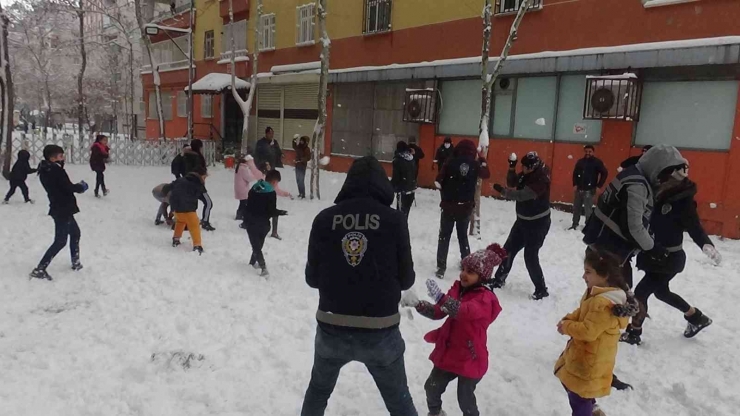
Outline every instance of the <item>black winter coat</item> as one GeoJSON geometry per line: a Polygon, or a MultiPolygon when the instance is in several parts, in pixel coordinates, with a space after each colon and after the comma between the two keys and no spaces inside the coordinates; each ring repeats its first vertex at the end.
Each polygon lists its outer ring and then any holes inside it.
{"type": "Polygon", "coordinates": [[[256,142],[254,158],[256,166],[260,169],[265,162],[269,162],[272,169],[283,167],[282,158],[282,151],[277,141],[268,139],[264,137],[256,142]]]}
{"type": "Polygon", "coordinates": [[[418,181],[418,175],[420,164],[420,160],[425,158],[425,154],[421,147],[420,147],[415,144],[409,144],[409,148],[414,150],[413,156],[416,167],[416,177],[418,181]]]}
{"type": "Polygon", "coordinates": [[[263,180],[258,180],[252,187],[249,192],[245,212],[245,221],[268,221],[273,217],[284,214],[284,211],[277,210],[276,205],[276,193],[273,187],[268,183],[263,180]]]}
{"type": "Polygon", "coordinates": [[[75,193],[83,193],[85,190],[81,184],[73,184],[61,164],[44,160],[40,163],[38,172],[40,180],[47,193],[49,200],[49,215],[56,218],[63,218],[68,217],[80,212],[76,200],[75,193]]]}
{"type": "Polygon", "coordinates": [[[414,191],[417,187],[417,164],[413,155],[409,152],[396,152],[395,156],[392,163],[393,169],[391,183],[396,193],[409,193],[414,191]]]}
{"type": "Polygon", "coordinates": [[[185,159],[182,154],[178,154],[171,163],[171,173],[178,179],[183,176],[187,173],[187,167],[185,159]]]}
{"type": "Polygon", "coordinates": [[[348,173],[346,180],[335,201],[336,205],[324,210],[315,218],[310,235],[306,271],[306,280],[309,286],[320,290],[319,310],[327,313],[345,315],[352,317],[398,317],[398,306],[402,290],[407,290],[413,285],[415,278],[408,227],[405,215],[390,207],[394,198],[393,190],[380,163],[374,157],[365,157],[355,161],[348,173]]]}
{"type": "Polygon", "coordinates": [[[197,168],[202,168],[207,170],[206,162],[204,157],[201,153],[191,150],[186,150],[183,157],[184,161],[185,172],[183,172],[183,176],[188,173],[195,172],[197,168]]]}
{"type": "Polygon", "coordinates": [[[655,241],[667,248],[671,254],[663,261],[655,261],[648,255],[641,253],[637,259],[637,266],[641,270],[665,273],[681,273],[685,267],[686,255],[682,248],[684,232],[688,232],[693,241],[701,248],[705,245],[714,245],[701,225],[697,210],[697,204],[694,199],[697,191],[696,184],[686,178],[683,183],[677,187],[658,196],[651,220],[651,229],[654,234],[655,241]]]}
{"type": "Polygon", "coordinates": [[[476,160],[476,156],[469,154],[463,154],[448,158],[446,164],[442,166],[437,177],[437,181],[441,187],[441,200],[440,207],[449,214],[453,215],[460,214],[469,214],[475,206],[475,192],[478,179],[486,179],[490,178],[490,172],[484,159],[476,160]]]}
{"type": "Polygon", "coordinates": [[[623,169],[636,165],[640,159],[642,155],[635,155],[637,156],[632,156],[626,159],[622,162],[620,163],[620,167],[623,169]]]}
{"type": "Polygon", "coordinates": [[[171,190],[169,199],[172,212],[177,213],[197,212],[199,198],[205,191],[203,183],[199,175],[191,172],[173,182],[171,186],[171,190]]]}
{"type": "Polygon", "coordinates": [[[452,145],[448,148],[444,148],[444,144],[437,149],[435,157],[435,162],[440,172],[443,166],[444,166],[445,162],[448,158],[452,156],[454,149],[452,145]]]}
{"type": "Polygon", "coordinates": [[[582,191],[591,191],[603,187],[608,175],[608,171],[601,160],[595,157],[588,158],[584,157],[577,162],[573,172],[573,186],[575,186],[582,191]]]}
{"type": "Polygon", "coordinates": [[[29,163],[30,157],[30,153],[25,150],[20,150],[16,161],[11,170],[10,175],[10,181],[17,182],[24,182],[27,178],[28,175],[37,172],[37,169],[31,168],[29,163]]]}
{"type": "Polygon", "coordinates": [[[518,174],[512,169],[509,169],[507,176],[507,183],[508,187],[516,189],[514,192],[508,191],[504,196],[508,199],[512,199],[516,201],[516,211],[518,219],[527,220],[535,220],[549,215],[550,211],[550,194],[551,182],[549,169],[544,164],[528,174],[522,172],[518,174]]]}

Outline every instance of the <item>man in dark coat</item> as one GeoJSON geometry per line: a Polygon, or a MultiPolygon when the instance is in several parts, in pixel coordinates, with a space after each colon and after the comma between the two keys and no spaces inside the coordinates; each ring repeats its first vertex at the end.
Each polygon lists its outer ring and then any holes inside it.
{"type": "Polygon", "coordinates": [[[446,164],[441,167],[436,180],[436,184],[441,191],[442,202],[440,204],[441,210],[440,227],[437,252],[437,269],[436,276],[443,279],[447,266],[447,261],[452,230],[456,228],[458,241],[460,249],[461,260],[468,256],[470,252],[467,231],[471,216],[475,206],[475,192],[478,179],[489,179],[490,173],[485,158],[477,152],[476,146],[471,140],[463,140],[455,147],[453,156],[448,159],[446,164]]]}
{"type": "Polygon", "coordinates": [[[64,169],[64,150],[56,145],[47,145],[43,151],[44,159],[39,166],[39,178],[49,198],[49,214],[55,222],[55,236],[54,241],[42,258],[38,265],[29,275],[33,278],[52,280],[46,269],[54,258],[67,244],[69,239],[72,269],[76,271],[82,269],[79,250],[80,229],[73,215],[80,213],[74,193],[83,193],[88,189],[88,185],[83,181],[73,185],[64,169]]]}
{"type": "MultiPolygon", "coordinates": [[[[207,172],[207,164],[203,153],[203,142],[199,139],[192,139],[189,149],[184,150],[184,156],[186,171],[186,173],[197,172],[201,171],[207,172]]],[[[201,228],[207,231],[215,231],[215,227],[212,226],[210,222],[210,216],[213,206],[213,202],[204,186],[204,191],[199,195],[199,199],[203,204],[203,209],[201,219],[201,228]]]]}
{"type": "Polygon", "coordinates": [[[397,209],[403,212],[408,219],[411,207],[415,199],[415,191],[417,187],[417,171],[414,156],[408,144],[400,140],[397,144],[397,149],[392,163],[393,169],[391,183],[395,191],[397,209]]]}
{"type": "Polygon", "coordinates": [[[416,144],[416,137],[410,137],[408,146],[410,151],[414,158],[414,161],[416,165],[416,177],[418,182],[418,176],[420,165],[420,161],[425,158],[425,154],[421,147],[416,144]]]}
{"type": "Polygon", "coordinates": [[[265,137],[257,141],[255,149],[255,155],[254,155],[256,166],[262,166],[266,161],[274,169],[283,167],[282,157],[283,157],[282,151],[278,142],[274,138],[274,131],[272,127],[267,127],[265,131],[265,137]]]}
{"type": "Polygon", "coordinates": [[[648,313],[648,300],[653,293],[656,298],[682,312],[688,325],[683,335],[690,339],[713,321],[705,315],[697,308],[693,307],[680,296],[670,290],[669,284],[673,278],[684,270],[687,256],[682,247],[684,232],[688,233],[697,246],[717,264],[721,262],[721,257],[701,225],[697,211],[697,204],[694,199],[697,191],[696,184],[688,179],[688,167],[676,169],[665,183],[660,186],[656,196],[655,209],[651,219],[651,226],[656,242],[664,246],[669,253],[666,258],[657,260],[643,252],[637,256],[637,267],[647,273],[635,288],[635,296],[640,305],[640,312],[633,319],[627,330],[622,336],[621,341],[633,344],[641,344],[642,325],[648,313]]]}
{"type": "Polygon", "coordinates": [[[186,174],[188,166],[186,165],[185,155],[190,149],[189,143],[183,146],[183,147],[180,153],[177,154],[171,163],[171,173],[178,179],[186,174]]]}
{"type": "Polygon", "coordinates": [[[404,364],[405,345],[398,327],[400,320],[398,308],[402,290],[408,290],[413,284],[415,279],[407,221],[403,214],[390,207],[393,201],[393,189],[380,163],[373,157],[365,157],[355,161],[349,171],[345,182],[335,201],[336,205],[321,212],[314,220],[309,241],[306,280],[309,286],[318,289],[320,297],[317,318],[318,322],[313,370],[302,408],[301,416],[323,415],[342,367],[352,361],[362,362],[368,369],[380,391],[390,415],[417,416],[409,391],[404,364]]]}
{"type": "Polygon", "coordinates": [[[299,137],[301,138],[296,137],[293,141],[293,148],[295,152],[295,169],[297,185],[299,193],[298,199],[305,199],[305,176],[308,164],[311,158],[311,150],[309,147],[310,138],[306,136],[299,137]]]}
{"type": "Polygon", "coordinates": [[[445,137],[443,144],[437,149],[434,162],[437,166],[439,172],[441,172],[446,160],[453,154],[454,149],[452,145],[452,141],[450,137],[445,137]]]}
{"type": "Polygon", "coordinates": [[[595,194],[597,188],[602,188],[608,176],[608,172],[602,161],[594,156],[594,148],[591,144],[584,146],[584,157],[577,162],[573,172],[574,201],[573,206],[573,221],[570,230],[576,230],[580,221],[581,213],[585,211],[586,222],[591,215],[593,207],[593,201],[595,194]]]}
{"type": "Polygon", "coordinates": [[[10,172],[10,188],[3,201],[3,204],[8,204],[9,200],[15,192],[17,188],[20,188],[26,203],[34,203],[34,201],[30,199],[28,188],[25,182],[28,175],[37,172],[37,169],[30,168],[30,153],[26,150],[20,150],[17,155],[17,159],[10,172]]]}
{"type": "Polygon", "coordinates": [[[539,300],[549,296],[548,290],[539,260],[539,252],[549,231],[551,223],[550,212],[550,173],[536,152],[530,152],[522,158],[522,173],[516,174],[516,158],[509,163],[510,168],[507,174],[507,189],[499,184],[493,184],[494,189],[501,194],[504,198],[516,201],[516,209],[517,219],[512,228],[504,247],[508,255],[497,271],[491,285],[495,288],[502,288],[511,270],[515,256],[524,248],[524,257],[526,266],[535,289],[531,299],[539,300]]]}

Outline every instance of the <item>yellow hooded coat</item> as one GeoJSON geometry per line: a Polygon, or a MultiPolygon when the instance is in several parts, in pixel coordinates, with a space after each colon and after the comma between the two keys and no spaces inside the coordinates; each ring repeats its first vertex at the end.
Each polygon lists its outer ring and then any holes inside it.
{"type": "Polygon", "coordinates": [[[607,288],[595,287],[584,294],[579,308],[562,319],[562,331],[571,337],[564,351],[555,364],[555,374],[567,389],[584,398],[596,398],[609,395],[617,352],[620,330],[627,326],[628,318],[620,318],[612,314],[612,307],[616,304],[626,304],[626,294],[623,290],[611,287],[607,288]]]}

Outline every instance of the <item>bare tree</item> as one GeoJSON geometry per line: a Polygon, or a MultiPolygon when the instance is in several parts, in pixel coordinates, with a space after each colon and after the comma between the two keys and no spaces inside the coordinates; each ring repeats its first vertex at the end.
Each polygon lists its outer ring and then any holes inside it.
{"type": "Polygon", "coordinates": [[[248,120],[254,98],[257,88],[257,80],[258,66],[260,30],[262,11],[262,0],[257,0],[256,7],[256,16],[254,26],[255,37],[252,58],[252,71],[248,97],[246,101],[240,96],[236,87],[236,78],[235,55],[236,49],[234,34],[234,29],[233,0],[229,0],[229,10],[231,57],[230,56],[231,76],[231,91],[234,98],[243,113],[243,122],[241,138],[241,154],[246,154],[249,140],[248,132],[249,124],[248,120]]]}
{"type": "Polygon", "coordinates": [[[14,103],[14,92],[12,76],[9,60],[8,33],[8,28],[10,21],[0,3],[0,88],[2,92],[2,124],[0,127],[2,131],[2,141],[5,145],[5,149],[3,161],[2,173],[4,177],[9,178],[11,166],[12,148],[12,142],[14,103]]]}
{"type": "MultiPolygon", "coordinates": [[[[484,6],[482,15],[483,25],[482,63],[481,68],[482,92],[482,104],[479,131],[479,142],[478,151],[487,158],[489,146],[489,133],[488,129],[493,87],[508,57],[510,49],[517,38],[518,28],[529,7],[530,0],[521,0],[518,12],[512,24],[507,40],[491,74],[489,74],[488,69],[490,50],[490,39],[492,28],[491,18],[492,14],[492,0],[484,0],[484,6]]],[[[482,179],[478,178],[475,197],[475,208],[470,227],[470,235],[474,235],[479,239],[481,238],[480,225],[480,203],[482,179]]]]}
{"type": "Polygon", "coordinates": [[[324,141],[327,113],[326,109],[327,103],[328,75],[330,59],[330,50],[331,42],[326,27],[326,19],[327,13],[326,0],[317,0],[319,29],[321,33],[320,41],[322,46],[322,51],[320,56],[321,62],[318,97],[318,119],[314,129],[311,143],[312,149],[312,162],[310,199],[321,199],[320,192],[320,167],[322,148],[324,141]]]}
{"type": "Polygon", "coordinates": [[[83,135],[83,124],[85,117],[85,98],[83,86],[85,73],[87,66],[87,54],[85,36],[85,10],[83,6],[83,0],[60,0],[58,4],[63,11],[68,11],[74,14],[78,21],[77,43],[78,50],[81,58],[81,62],[77,76],[77,106],[78,134],[81,139],[83,135]]]}
{"type": "Polygon", "coordinates": [[[160,90],[161,82],[157,61],[155,62],[152,50],[151,42],[146,33],[145,27],[146,23],[143,18],[142,9],[142,0],[133,0],[137,22],[140,31],[142,43],[144,44],[151,66],[155,91],[157,114],[159,129],[159,137],[165,137],[165,126],[162,106],[161,89],[160,90]]]}

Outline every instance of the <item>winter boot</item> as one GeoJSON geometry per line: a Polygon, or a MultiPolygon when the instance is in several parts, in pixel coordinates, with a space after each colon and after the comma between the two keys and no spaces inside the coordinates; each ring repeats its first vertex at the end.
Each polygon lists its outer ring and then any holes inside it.
{"type": "Polygon", "coordinates": [[[572,225],[569,229],[568,227],[569,232],[571,230],[578,230],[578,225],[576,224],[577,225],[572,225]]]}
{"type": "Polygon", "coordinates": [[[81,263],[79,259],[72,261],[72,267],[71,265],[72,270],[77,271],[83,269],[83,265],[81,263]]]}
{"type": "Polygon", "coordinates": [[[440,412],[436,414],[428,413],[428,416],[447,416],[446,412],[444,410],[440,410],[440,412]]]}
{"type": "Polygon", "coordinates": [[[543,288],[545,289],[538,289],[529,297],[533,300],[538,301],[543,299],[549,297],[549,293],[547,288],[543,288]]]}
{"type": "Polygon", "coordinates": [[[633,390],[633,386],[624,382],[623,382],[617,378],[617,376],[613,374],[611,386],[616,389],[620,391],[631,390],[633,390]]]}
{"type": "Polygon", "coordinates": [[[103,192],[103,196],[107,196],[110,192],[108,189],[104,189],[103,192]]]}
{"type": "Polygon", "coordinates": [[[216,229],[207,221],[201,221],[201,228],[206,231],[215,231],[216,229]]]}
{"type": "Polygon", "coordinates": [[[200,256],[201,255],[204,253],[204,250],[202,246],[194,246],[193,249],[194,252],[198,252],[200,256]]]}
{"type": "Polygon", "coordinates": [[[435,273],[435,276],[440,279],[444,279],[445,273],[445,269],[440,267],[439,269],[438,267],[435,273]]]}
{"type": "Polygon", "coordinates": [[[53,279],[52,278],[45,269],[37,268],[30,273],[29,277],[39,279],[52,281],[53,279]]]}
{"type": "Polygon", "coordinates": [[[179,238],[173,238],[172,241],[172,247],[178,247],[181,243],[179,238]]]}
{"type": "Polygon", "coordinates": [[[606,416],[606,415],[597,404],[595,404],[592,412],[592,416],[606,416]]]}
{"type": "Polygon", "coordinates": [[[633,345],[641,345],[641,339],[642,329],[640,328],[634,327],[630,324],[624,333],[620,337],[619,341],[627,343],[633,345]]]}
{"type": "Polygon", "coordinates": [[[159,219],[155,219],[155,226],[158,226],[164,223],[165,222],[159,219]]]}
{"type": "Polygon", "coordinates": [[[35,201],[31,199],[29,199],[24,202],[26,203],[35,204],[35,201]]]}
{"type": "Polygon", "coordinates": [[[491,281],[490,287],[494,289],[499,289],[504,288],[506,283],[505,280],[497,277],[491,281]]]}
{"type": "Polygon", "coordinates": [[[685,315],[685,318],[688,323],[686,328],[683,335],[687,338],[692,338],[705,328],[712,324],[712,320],[701,312],[698,308],[695,308],[695,313],[687,318],[685,315]]]}
{"type": "Polygon", "coordinates": [[[266,278],[270,276],[268,269],[265,267],[263,267],[261,268],[260,277],[264,277],[266,278]]]}
{"type": "Polygon", "coordinates": [[[277,239],[278,240],[282,240],[282,239],[277,233],[273,233],[272,235],[271,233],[271,238],[277,239]]]}
{"type": "Polygon", "coordinates": [[[2,203],[2,205],[8,205],[9,203],[9,201],[7,200],[3,200],[2,203]]]}

